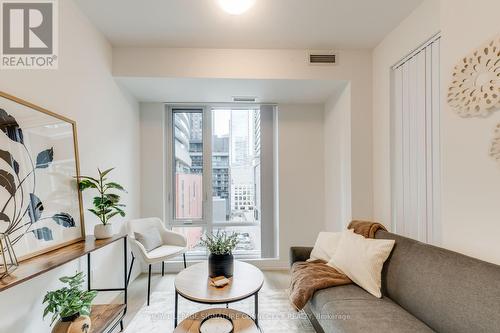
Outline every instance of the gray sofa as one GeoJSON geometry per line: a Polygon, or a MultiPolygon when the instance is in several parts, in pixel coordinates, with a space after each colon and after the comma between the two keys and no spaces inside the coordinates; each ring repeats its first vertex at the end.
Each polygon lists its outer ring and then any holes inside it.
{"type": "MultiPolygon", "coordinates": [[[[317,291],[304,309],[318,332],[368,332],[372,333],[385,332],[427,332],[460,333],[500,332],[500,266],[485,262],[457,253],[380,230],[376,234],[377,239],[392,239],[396,241],[394,249],[385,264],[382,274],[382,298],[378,299],[354,284],[330,288],[317,291]]],[[[312,247],[292,247],[291,252],[291,263],[308,260],[312,247]]],[[[490,251],[500,251],[500,245],[490,251]]]]}

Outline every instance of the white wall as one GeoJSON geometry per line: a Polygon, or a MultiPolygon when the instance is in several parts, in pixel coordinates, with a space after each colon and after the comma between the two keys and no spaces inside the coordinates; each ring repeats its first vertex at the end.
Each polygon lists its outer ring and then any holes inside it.
{"type": "Polygon", "coordinates": [[[441,43],[442,79],[442,125],[441,129],[442,151],[442,223],[443,245],[485,260],[500,264],[500,245],[499,241],[500,227],[500,165],[492,160],[488,154],[495,127],[500,121],[500,111],[485,119],[474,118],[464,119],[457,116],[446,103],[445,96],[450,80],[453,66],[471,51],[500,33],[500,1],[496,0],[441,0],[441,21],[442,39],[441,43]]]}
{"type": "Polygon", "coordinates": [[[391,67],[440,30],[439,2],[435,0],[425,0],[411,15],[401,22],[399,26],[388,35],[384,39],[373,51],[373,189],[374,193],[373,200],[373,206],[374,218],[389,227],[391,223],[391,190],[390,127],[390,110],[391,104],[390,79],[391,67]]]}
{"type": "Polygon", "coordinates": [[[286,267],[289,257],[289,246],[313,245],[319,231],[324,230],[324,151],[323,147],[324,139],[324,121],[323,117],[324,109],[323,105],[303,105],[281,104],[278,107],[279,195],[279,252],[281,265],[286,267]]]}
{"type": "MultiPolygon", "coordinates": [[[[111,48],[98,31],[94,29],[71,0],[60,1],[60,58],[58,70],[5,70],[0,72],[0,90],[24,99],[75,120],[78,128],[81,170],[83,174],[96,174],[96,168],[116,167],[112,177],[124,185],[129,192],[123,196],[127,207],[128,217],[139,217],[139,121],[138,106],[134,99],[122,91],[116,84],[110,73],[111,61],[111,48]]],[[[84,268],[85,260],[77,260],[20,285],[0,293],[0,332],[36,333],[49,331],[49,320],[42,321],[42,299],[47,290],[52,290],[61,286],[57,278],[84,268]]],[[[117,283],[123,283],[122,252],[121,244],[94,255],[95,273],[94,279],[98,286],[121,286],[117,283]]],[[[86,231],[91,234],[97,219],[85,212],[86,231]]],[[[90,203],[90,194],[84,196],[84,203],[87,208],[90,203]]],[[[116,219],[116,230],[120,229],[122,225],[121,219],[116,219]]]]}
{"type": "Polygon", "coordinates": [[[500,4],[497,0],[426,0],[376,47],[373,54],[373,135],[374,167],[373,171],[374,193],[374,214],[377,219],[390,221],[390,67],[435,33],[441,30],[441,79],[442,83],[441,110],[441,220],[442,246],[460,252],[492,262],[500,264],[500,253],[497,236],[500,231],[500,211],[497,206],[500,199],[500,168],[488,155],[489,147],[495,125],[500,122],[500,111],[485,119],[462,119],[450,110],[445,100],[447,89],[454,64],[471,51],[500,32],[500,21],[498,15],[500,4]]]}
{"type": "Polygon", "coordinates": [[[164,103],[140,103],[141,163],[141,211],[144,217],[157,217],[166,222],[165,207],[165,200],[167,179],[166,178],[166,150],[164,145],[165,139],[165,107],[164,103]]]}
{"type": "Polygon", "coordinates": [[[352,214],[351,203],[352,199],[351,172],[351,94],[350,84],[346,84],[344,88],[332,97],[325,103],[324,118],[324,131],[325,191],[325,230],[332,231],[339,231],[344,229],[351,219],[352,214]]]}

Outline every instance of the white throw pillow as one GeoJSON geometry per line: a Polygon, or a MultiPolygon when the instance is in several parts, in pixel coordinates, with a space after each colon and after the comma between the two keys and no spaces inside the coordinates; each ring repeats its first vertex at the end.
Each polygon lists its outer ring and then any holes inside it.
{"type": "Polygon", "coordinates": [[[143,245],[147,252],[149,252],[163,245],[163,242],[159,233],[157,229],[155,228],[150,228],[142,232],[134,232],[134,236],[137,241],[143,245]]]}
{"type": "Polygon", "coordinates": [[[308,261],[318,260],[319,259],[328,262],[331,258],[333,254],[336,250],[338,244],[342,233],[340,232],[319,232],[318,236],[313,249],[310,255],[310,259],[308,261]]]}
{"type": "Polygon", "coordinates": [[[390,254],[395,242],[394,240],[376,239],[370,239],[354,233],[353,230],[347,230],[342,233],[337,249],[328,264],[334,268],[341,271],[345,274],[355,283],[373,295],[379,298],[382,296],[381,291],[381,273],[384,263],[390,254]]]}

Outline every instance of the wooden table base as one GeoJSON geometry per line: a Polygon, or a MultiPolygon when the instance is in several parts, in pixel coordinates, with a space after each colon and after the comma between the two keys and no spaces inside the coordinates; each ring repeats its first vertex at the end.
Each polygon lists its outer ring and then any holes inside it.
{"type": "Polygon", "coordinates": [[[175,329],[173,333],[199,333],[200,324],[207,316],[215,314],[223,314],[227,316],[232,320],[234,328],[234,333],[261,333],[260,329],[254,321],[252,317],[242,312],[231,309],[219,308],[215,309],[210,309],[198,312],[190,316],[181,322],[175,329]]]}

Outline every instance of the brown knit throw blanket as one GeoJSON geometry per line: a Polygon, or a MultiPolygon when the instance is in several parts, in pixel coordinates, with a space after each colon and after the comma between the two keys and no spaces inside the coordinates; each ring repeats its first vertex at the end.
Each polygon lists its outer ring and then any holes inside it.
{"type": "MultiPolygon", "coordinates": [[[[316,260],[311,262],[297,262],[292,265],[291,274],[290,300],[293,306],[298,310],[302,309],[314,294],[317,290],[353,283],[346,275],[338,271],[321,260],[316,260]]],[[[353,221],[349,224],[348,229],[353,229],[355,233],[362,235],[367,238],[374,238],[375,234],[379,229],[386,230],[386,228],[380,223],[365,221],[353,221]]]]}

